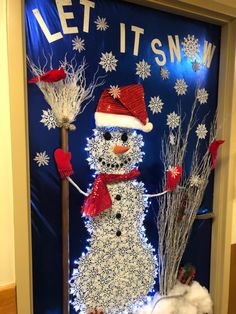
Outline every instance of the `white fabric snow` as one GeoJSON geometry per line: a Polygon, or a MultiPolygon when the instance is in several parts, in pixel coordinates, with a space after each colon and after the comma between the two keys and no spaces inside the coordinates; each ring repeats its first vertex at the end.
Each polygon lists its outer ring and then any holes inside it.
{"type": "Polygon", "coordinates": [[[212,302],[209,294],[206,288],[202,287],[198,282],[194,281],[191,286],[184,285],[178,282],[172,290],[167,297],[162,299],[159,295],[155,295],[153,299],[150,303],[139,310],[136,314],[212,314],[212,302]],[[160,300],[157,302],[158,298],[160,300]]]}

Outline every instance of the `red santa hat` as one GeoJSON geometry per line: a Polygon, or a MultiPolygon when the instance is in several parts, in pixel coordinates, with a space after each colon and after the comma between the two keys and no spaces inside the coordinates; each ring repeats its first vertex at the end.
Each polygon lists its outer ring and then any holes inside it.
{"type": "Polygon", "coordinates": [[[128,86],[118,87],[119,86],[109,88],[103,91],[99,101],[95,115],[95,122],[97,127],[121,127],[141,130],[145,132],[150,132],[154,126],[150,123],[148,119],[144,97],[144,90],[141,84],[126,85],[128,86]]]}

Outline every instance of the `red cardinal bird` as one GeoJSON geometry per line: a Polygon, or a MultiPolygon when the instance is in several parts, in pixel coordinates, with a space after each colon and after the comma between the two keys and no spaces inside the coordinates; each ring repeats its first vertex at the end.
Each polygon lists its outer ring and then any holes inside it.
{"type": "Polygon", "coordinates": [[[58,81],[66,78],[66,74],[64,70],[64,67],[59,68],[61,69],[53,69],[47,72],[40,76],[32,78],[32,79],[27,82],[30,83],[36,83],[41,81],[45,82],[49,82],[49,83],[53,82],[57,82],[58,81]]]}
{"type": "Polygon", "coordinates": [[[182,167],[180,166],[173,166],[175,167],[170,167],[167,171],[167,181],[166,185],[165,190],[168,190],[173,191],[176,187],[180,180],[182,175],[182,167]]]}
{"type": "Polygon", "coordinates": [[[210,154],[211,152],[212,160],[212,169],[215,169],[216,165],[217,157],[218,150],[220,145],[221,145],[226,141],[222,140],[215,140],[210,144],[209,149],[210,154]]]}

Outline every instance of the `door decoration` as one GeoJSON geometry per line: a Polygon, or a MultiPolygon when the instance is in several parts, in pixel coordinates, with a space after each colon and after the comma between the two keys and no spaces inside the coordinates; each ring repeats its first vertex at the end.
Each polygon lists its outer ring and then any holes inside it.
{"type": "Polygon", "coordinates": [[[140,313],[211,314],[212,303],[208,293],[211,220],[195,221],[197,214],[211,213],[214,170],[218,163],[217,159],[219,150],[224,141],[218,137],[215,119],[220,38],[220,27],[116,0],[107,1],[103,0],[45,1],[25,0],[25,20],[28,72],[29,130],[31,181],[33,272],[34,288],[34,310],[36,314],[98,313],[103,314],[140,313]],[[94,173],[91,179],[91,169],[94,173]]]}

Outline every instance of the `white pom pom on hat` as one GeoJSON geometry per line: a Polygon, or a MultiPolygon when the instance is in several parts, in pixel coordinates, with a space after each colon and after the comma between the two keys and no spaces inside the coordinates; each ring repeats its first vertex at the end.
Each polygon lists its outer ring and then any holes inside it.
{"type": "Polygon", "coordinates": [[[113,95],[109,92],[109,89],[104,90],[100,98],[95,115],[95,122],[97,127],[121,127],[141,130],[145,132],[150,132],[153,128],[153,124],[149,122],[146,109],[146,105],[144,99],[144,90],[142,84],[132,84],[125,86],[119,88],[119,97],[115,98],[111,96],[113,95]]]}

